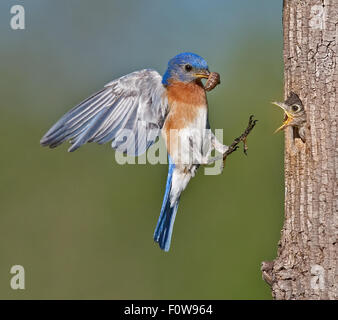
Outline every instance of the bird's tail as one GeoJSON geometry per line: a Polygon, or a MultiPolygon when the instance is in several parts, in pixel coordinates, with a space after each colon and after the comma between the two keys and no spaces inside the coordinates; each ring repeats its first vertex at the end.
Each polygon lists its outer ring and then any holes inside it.
{"type": "Polygon", "coordinates": [[[174,223],[178,207],[179,201],[179,196],[171,207],[170,198],[170,194],[172,187],[172,179],[175,166],[169,156],[169,167],[167,180],[165,193],[160,214],[154,234],[154,239],[159,245],[161,249],[165,251],[169,251],[174,223]]]}

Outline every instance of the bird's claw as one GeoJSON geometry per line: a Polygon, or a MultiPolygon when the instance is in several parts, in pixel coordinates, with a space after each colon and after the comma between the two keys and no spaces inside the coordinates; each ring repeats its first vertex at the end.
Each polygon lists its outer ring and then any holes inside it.
{"type": "Polygon", "coordinates": [[[209,160],[207,164],[209,164],[213,163],[218,160],[223,159],[221,166],[221,170],[223,170],[225,166],[225,162],[228,155],[229,155],[235,151],[239,148],[238,144],[243,141],[243,147],[245,155],[247,155],[248,146],[247,145],[247,137],[252,130],[256,124],[258,120],[254,120],[253,117],[255,116],[251,115],[249,119],[249,121],[248,125],[243,134],[234,140],[227,150],[223,153],[221,157],[215,157],[209,160]]]}
{"type": "Polygon", "coordinates": [[[247,145],[247,137],[252,130],[255,126],[258,120],[254,120],[254,116],[252,114],[249,118],[249,121],[247,127],[242,135],[235,139],[231,145],[230,145],[228,150],[223,154],[223,168],[224,166],[226,157],[233,152],[237,150],[239,146],[237,145],[241,142],[243,142],[243,150],[245,155],[247,155],[248,146],[247,145]]]}
{"type": "Polygon", "coordinates": [[[249,118],[248,126],[247,127],[245,131],[241,136],[241,139],[240,139],[243,143],[243,150],[245,155],[247,155],[248,146],[247,145],[247,138],[248,134],[249,134],[256,124],[258,120],[255,120],[253,119],[254,117],[252,114],[249,118]]]}
{"type": "Polygon", "coordinates": [[[248,155],[247,152],[248,149],[247,140],[245,137],[243,140],[243,151],[246,156],[248,155]]]}

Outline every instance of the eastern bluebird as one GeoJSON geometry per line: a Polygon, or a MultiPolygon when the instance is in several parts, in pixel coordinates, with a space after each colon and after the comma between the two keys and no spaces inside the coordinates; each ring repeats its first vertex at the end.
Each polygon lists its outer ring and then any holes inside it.
{"type": "Polygon", "coordinates": [[[276,105],[283,109],[285,114],[284,122],[275,132],[282,130],[289,126],[294,127],[297,131],[300,138],[305,142],[306,120],[306,113],[302,102],[297,94],[293,92],[291,92],[287,99],[283,102],[272,102],[276,105]]]}
{"type": "Polygon", "coordinates": [[[134,72],[117,79],[109,83],[102,89],[85,100],[65,114],[43,137],[40,142],[42,146],[56,147],[66,140],[70,140],[71,146],[67,151],[71,152],[88,142],[96,142],[100,144],[112,141],[112,147],[127,154],[138,155],[144,153],[149,146],[153,144],[161,132],[168,152],[169,166],[165,193],[159,218],[154,234],[154,239],[164,251],[169,251],[174,222],[181,194],[201,164],[207,164],[208,157],[213,148],[222,153],[227,151],[228,147],[219,142],[211,132],[208,119],[208,106],[205,89],[200,79],[208,78],[210,74],[206,61],[201,57],[193,53],[180,53],[170,60],[165,73],[162,78],[157,71],[148,69],[134,72]]]}

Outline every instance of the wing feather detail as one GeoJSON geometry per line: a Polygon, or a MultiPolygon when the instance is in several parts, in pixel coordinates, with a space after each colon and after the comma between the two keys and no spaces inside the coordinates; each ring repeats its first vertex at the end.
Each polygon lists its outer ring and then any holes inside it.
{"type": "Polygon", "coordinates": [[[167,99],[161,77],[157,71],[145,69],[127,75],[110,82],[102,89],[89,97],[64,115],[50,128],[40,141],[41,145],[53,148],[68,140],[72,144],[68,151],[73,152],[85,143],[94,142],[102,144],[112,141],[113,148],[131,155],[141,155],[155,141],[162,127],[168,111],[167,99]]]}

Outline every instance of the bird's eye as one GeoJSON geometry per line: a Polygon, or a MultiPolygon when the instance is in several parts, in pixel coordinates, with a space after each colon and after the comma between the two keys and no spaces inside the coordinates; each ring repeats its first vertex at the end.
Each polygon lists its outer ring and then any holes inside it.
{"type": "Polygon", "coordinates": [[[292,105],[291,109],[292,109],[293,112],[298,112],[300,110],[300,106],[296,105],[292,105]]]}
{"type": "Polygon", "coordinates": [[[192,70],[192,66],[190,64],[186,64],[185,66],[185,70],[189,72],[190,71],[192,70]]]}

